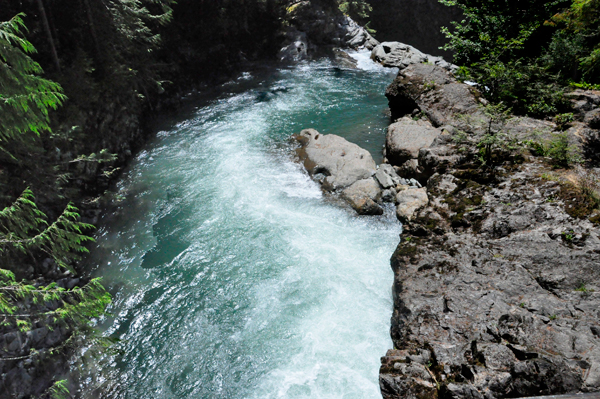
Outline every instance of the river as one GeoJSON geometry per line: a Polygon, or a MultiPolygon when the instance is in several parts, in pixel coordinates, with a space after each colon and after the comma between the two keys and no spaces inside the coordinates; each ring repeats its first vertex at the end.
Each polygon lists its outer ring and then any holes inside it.
{"type": "Polygon", "coordinates": [[[361,217],[327,197],[293,160],[289,135],[308,127],[342,136],[370,150],[378,162],[389,118],[385,113],[387,102],[383,94],[395,72],[371,65],[364,53],[356,55],[363,70],[337,68],[328,60],[305,62],[293,67],[255,73],[248,72],[218,88],[209,98],[192,95],[179,115],[161,122],[156,135],[133,160],[118,184],[110,210],[101,221],[90,262],[114,296],[111,315],[99,324],[106,335],[120,339],[118,355],[105,354],[84,382],[85,397],[120,398],[379,398],[378,373],[379,359],[391,345],[388,326],[392,310],[390,257],[397,243],[401,227],[390,212],[384,217],[361,217]]]}

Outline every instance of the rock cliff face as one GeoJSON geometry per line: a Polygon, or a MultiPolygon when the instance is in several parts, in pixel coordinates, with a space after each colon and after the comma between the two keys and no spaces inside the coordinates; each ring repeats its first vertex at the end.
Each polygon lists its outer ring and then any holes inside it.
{"type": "Polygon", "coordinates": [[[337,7],[327,6],[318,1],[300,1],[287,8],[287,18],[290,24],[286,32],[286,39],[280,53],[280,60],[285,61],[296,61],[307,58],[313,55],[321,55],[334,48],[351,48],[356,49],[362,47],[371,49],[379,43],[366,30],[349,17],[341,13],[337,7]]]}
{"type": "MultiPolygon", "coordinates": [[[[545,160],[526,151],[508,154],[493,167],[481,167],[470,152],[459,144],[458,133],[477,139],[484,133],[483,125],[472,122],[484,118],[480,106],[485,103],[474,88],[458,82],[443,68],[424,64],[411,66],[401,71],[386,93],[394,116],[414,115],[418,122],[406,118],[399,121],[402,139],[388,146],[388,159],[403,178],[418,175],[426,187],[426,203],[405,221],[402,239],[391,259],[394,275],[394,309],[390,328],[394,347],[381,359],[380,386],[384,398],[497,398],[600,391],[600,214],[588,198],[583,198],[573,171],[552,169],[545,160]]],[[[591,144],[594,136],[593,92],[573,95],[586,113],[567,133],[573,143],[582,146],[591,144]]],[[[552,136],[556,127],[552,123],[523,118],[508,122],[502,129],[518,141],[540,132],[552,136]]]]}

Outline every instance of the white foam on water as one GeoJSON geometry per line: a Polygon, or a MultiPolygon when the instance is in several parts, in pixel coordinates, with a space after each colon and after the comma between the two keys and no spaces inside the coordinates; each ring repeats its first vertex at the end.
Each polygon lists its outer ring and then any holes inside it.
{"type": "Polygon", "coordinates": [[[357,61],[357,68],[367,71],[380,72],[390,72],[397,73],[399,68],[388,68],[381,65],[375,62],[371,58],[371,51],[366,49],[359,50],[351,50],[347,51],[348,55],[357,61]]]}

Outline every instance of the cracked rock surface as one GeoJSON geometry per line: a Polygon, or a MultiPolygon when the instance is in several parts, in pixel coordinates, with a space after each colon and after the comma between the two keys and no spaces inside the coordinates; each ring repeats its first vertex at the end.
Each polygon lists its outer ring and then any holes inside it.
{"type": "Polygon", "coordinates": [[[431,204],[405,226],[404,238],[391,258],[394,275],[394,310],[391,330],[394,347],[382,360],[380,381],[384,398],[441,397],[494,398],[600,391],[600,228],[589,221],[574,219],[564,211],[565,202],[546,200],[557,195],[558,184],[538,177],[543,167],[536,163],[523,165],[516,173],[498,178],[498,183],[483,185],[474,180],[450,173],[431,177],[427,189],[431,204]]]}
{"type": "Polygon", "coordinates": [[[521,165],[515,172],[482,184],[482,178],[453,171],[431,177],[427,189],[431,204],[405,226],[404,238],[391,258],[394,272],[394,309],[391,332],[395,348],[383,358],[380,379],[383,398],[452,397],[495,398],[600,391],[600,228],[591,222],[572,218],[564,209],[566,204],[562,200],[548,201],[558,195],[558,183],[539,178],[544,167],[536,163],[521,165]]]}
{"type": "MultiPolygon", "coordinates": [[[[390,326],[394,348],[381,358],[380,387],[384,399],[441,398],[506,398],[600,391],[600,213],[574,184],[572,171],[555,172],[545,161],[524,150],[518,156],[506,154],[492,167],[484,167],[474,161],[473,154],[463,151],[451,139],[461,129],[476,140],[481,131],[477,121],[482,120],[481,104],[486,104],[475,89],[457,81],[446,71],[435,65],[414,64],[402,70],[386,92],[394,119],[417,111],[443,132],[428,145],[419,146],[418,157],[407,160],[388,157],[389,162],[402,178],[414,177],[426,185],[426,201],[404,221],[402,239],[390,261],[395,276],[393,288],[394,308],[390,326]]],[[[572,95],[578,115],[567,131],[570,144],[580,146],[587,142],[586,159],[597,159],[597,135],[598,95],[593,92],[577,92],[572,95]]],[[[503,130],[518,140],[526,140],[536,132],[551,140],[557,127],[550,122],[523,117],[508,122],[503,130]]]]}

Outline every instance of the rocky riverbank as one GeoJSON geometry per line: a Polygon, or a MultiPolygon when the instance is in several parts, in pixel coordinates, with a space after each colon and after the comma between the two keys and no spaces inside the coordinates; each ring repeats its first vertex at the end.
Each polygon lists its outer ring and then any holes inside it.
{"type": "Polygon", "coordinates": [[[393,50],[400,53],[389,63],[402,69],[386,93],[395,122],[388,128],[384,164],[377,167],[367,152],[339,137],[306,130],[295,136],[301,145],[296,152],[310,174],[329,192],[338,193],[360,214],[381,214],[384,201],[395,202],[397,215],[404,225],[401,241],[390,261],[394,272],[394,307],[391,330],[394,347],[383,358],[379,377],[383,398],[495,398],[600,391],[600,213],[597,200],[597,169],[561,164],[542,150],[562,141],[566,152],[586,155],[589,165],[597,155],[598,133],[595,122],[600,98],[597,93],[580,91],[571,94],[577,119],[569,125],[495,113],[474,87],[457,81],[451,74],[452,65],[429,61],[405,45],[384,43],[373,50],[373,58],[380,61],[393,50]],[[498,139],[482,159],[483,140],[498,139]]]}
{"type": "MultiPolygon", "coordinates": [[[[394,309],[391,332],[394,346],[382,360],[380,375],[381,388],[384,398],[437,397],[512,397],[600,390],[600,337],[599,308],[600,247],[597,206],[583,185],[594,180],[594,170],[582,170],[577,178],[571,170],[555,168],[528,148],[528,144],[556,140],[558,127],[553,123],[526,118],[513,118],[500,128],[504,140],[513,140],[516,148],[499,150],[496,158],[483,167],[475,158],[481,146],[472,148],[461,146],[460,133],[476,142],[489,133],[485,126],[492,116],[482,107],[485,103],[474,88],[456,81],[447,71],[433,65],[415,64],[401,71],[386,93],[394,116],[412,114],[420,122],[409,127],[406,140],[427,137],[436,128],[439,136],[406,159],[392,154],[387,158],[404,174],[416,174],[427,186],[428,203],[405,222],[403,237],[391,260],[394,273],[394,309]]],[[[572,144],[590,152],[598,133],[588,123],[576,122],[564,134],[572,144]]],[[[582,121],[591,121],[596,93],[587,92],[576,95],[582,121]]],[[[405,117],[396,123],[412,125],[405,117]]]]}

